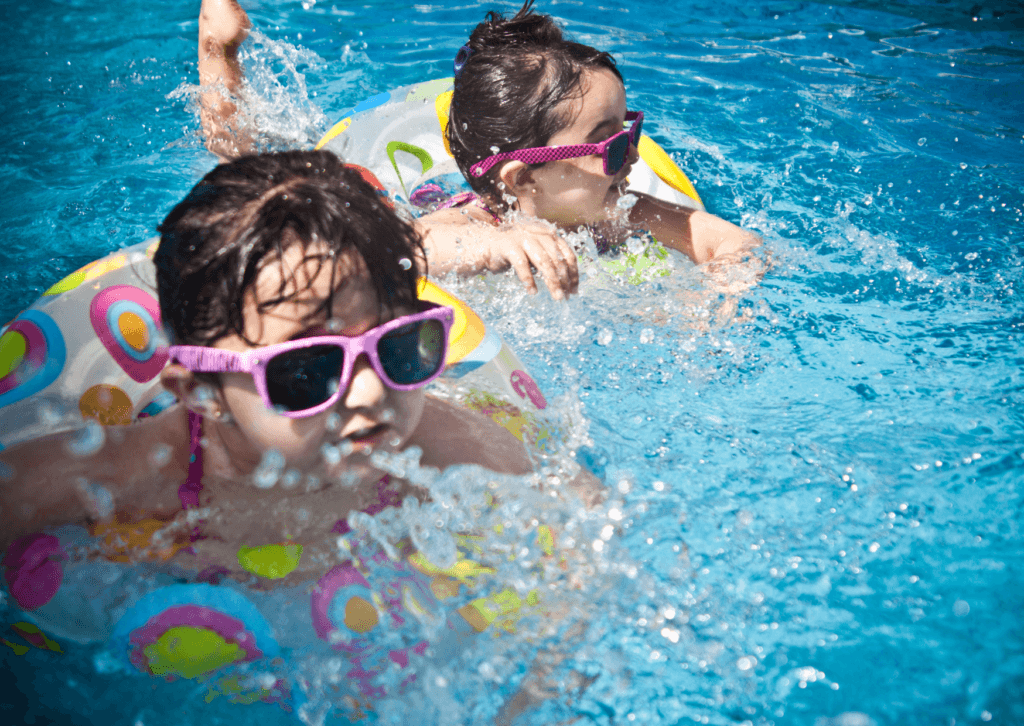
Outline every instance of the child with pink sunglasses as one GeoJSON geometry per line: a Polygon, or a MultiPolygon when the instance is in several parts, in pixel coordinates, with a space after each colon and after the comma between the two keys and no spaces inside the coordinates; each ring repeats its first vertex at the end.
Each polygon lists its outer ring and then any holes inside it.
{"type": "Polygon", "coordinates": [[[683,252],[696,263],[725,259],[759,243],[758,237],[712,214],[680,207],[641,193],[627,213],[618,207],[631,166],[636,160],[644,113],[628,109],[622,77],[610,54],[565,39],[551,17],[532,12],[533,0],[528,0],[512,19],[491,11],[456,56],[454,90],[447,129],[449,148],[475,196],[459,208],[441,209],[418,220],[433,273],[455,270],[463,274],[512,267],[529,290],[537,290],[529,267],[538,269],[554,297],[559,299],[575,291],[578,283],[577,256],[564,237],[565,233],[587,227],[610,248],[638,230],[650,231],[664,246],[683,252]],[[514,225],[506,222],[516,212],[514,225]]]}
{"type": "MultiPolygon", "coordinates": [[[[601,251],[612,249],[637,231],[648,231],[665,246],[681,252],[697,263],[736,261],[742,252],[761,243],[757,236],[713,214],[681,207],[641,193],[628,212],[619,208],[631,167],[636,160],[644,113],[627,109],[623,79],[610,54],[565,39],[552,17],[532,12],[533,0],[528,0],[512,19],[492,11],[474,30],[455,58],[455,80],[447,133],[448,145],[473,194],[458,195],[447,207],[419,218],[415,224],[422,235],[433,274],[513,270],[530,292],[537,292],[533,271],[538,271],[553,297],[560,300],[577,290],[579,278],[577,254],[566,238],[567,232],[590,229],[601,251]]],[[[199,73],[204,89],[201,111],[207,146],[224,160],[249,150],[253,141],[239,124],[234,103],[219,91],[221,87],[236,94],[244,84],[236,48],[248,36],[249,19],[236,0],[203,0],[199,25],[199,73]]]]}
{"type": "Polygon", "coordinates": [[[185,521],[179,534],[191,544],[176,554],[175,563],[196,572],[213,565],[242,580],[247,576],[235,555],[239,548],[291,540],[309,546],[295,577],[308,577],[322,567],[313,551],[334,546],[330,533],[344,530],[349,511],[376,512],[415,493],[407,482],[385,476],[369,463],[372,451],[397,452],[414,445],[423,449],[421,464],[442,468],[459,463],[476,464],[493,471],[522,474],[532,469],[522,443],[487,417],[427,396],[422,388],[442,372],[453,310],[417,300],[415,263],[423,254],[416,231],[382,203],[374,190],[331,153],[307,151],[244,157],[210,171],[164,220],[155,261],[162,321],[174,342],[161,382],[181,403],[135,425],[104,430],[100,444],[83,453],[75,443],[78,432],[53,435],[0,452],[0,552],[18,537],[49,527],[107,519],[185,521]],[[260,485],[257,474],[271,451],[291,484],[260,485]]]}

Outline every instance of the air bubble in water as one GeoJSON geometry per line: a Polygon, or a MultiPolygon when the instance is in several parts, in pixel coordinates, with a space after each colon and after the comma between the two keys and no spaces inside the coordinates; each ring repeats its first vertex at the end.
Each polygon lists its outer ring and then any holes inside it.
{"type": "Polygon", "coordinates": [[[641,237],[635,236],[631,236],[626,241],[626,248],[628,253],[634,255],[638,255],[643,253],[647,246],[646,242],[641,237]]]}
{"type": "Polygon", "coordinates": [[[654,333],[652,329],[648,328],[643,328],[640,333],[640,344],[648,344],[652,342],[654,338],[654,333]]]}
{"type": "Polygon", "coordinates": [[[918,146],[923,146],[926,144],[927,140],[925,137],[920,137],[917,141],[918,146]]]}
{"type": "Polygon", "coordinates": [[[340,463],[342,459],[342,457],[338,447],[330,444],[331,443],[324,443],[321,448],[321,455],[323,459],[328,466],[334,466],[340,463]]]}
{"type": "Polygon", "coordinates": [[[620,210],[627,211],[633,208],[639,199],[635,194],[628,193],[620,196],[616,202],[616,205],[620,210]]]}
{"type": "Polygon", "coordinates": [[[169,463],[172,453],[172,447],[164,443],[156,445],[151,449],[149,459],[151,465],[155,468],[161,468],[169,463]]]}
{"type": "Polygon", "coordinates": [[[84,457],[91,456],[99,451],[105,442],[105,432],[102,426],[95,420],[89,420],[81,430],[66,444],[69,451],[73,456],[84,457]]]}
{"type": "Polygon", "coordinates": [[[275,449],[270,449],[264,453],[259,464],[252,475],[254,485],[261,489],[270,489],[277,483],[285,466],[285,459],[282,453],[275,449]]]}
{"type": "Polygon", "coordinates": [[[109,518],[114,513],[114,501],[112,493],[104,486],[80,476],[76,481],[75,486],[89,513],[92,517],[100,520],[109,518]]]}
{"type": "Polygon", "coordinates": [[[599,331],[597,336],[596,341],[599,345],[605,346],[609,345],[614,337],[612,331],[606,328],[604,328],[599,331]]]}

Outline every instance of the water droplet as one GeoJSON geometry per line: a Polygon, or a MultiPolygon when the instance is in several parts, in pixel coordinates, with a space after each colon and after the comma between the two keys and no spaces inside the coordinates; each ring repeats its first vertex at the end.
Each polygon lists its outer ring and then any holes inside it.
{"type": "Polygon", "coordinates": [[[400,267],[404,270],[410,270],[412,267],[412,261],[405,257],[404,257],[399,260],[400,267]]]}
{"type": "Polygon", "coordinates": [[[105,443],[105,431],[97,421],[89,420],[82,429],[77,432],[67,445],[68,450],[73,456],[84,457],[91,456],[99,451],[105,443]]]}
{"type": "Polygon", "coordinates": [[[611,343],[611,342],[614,337],[612,331],[606,328],[604,328],[599,331],[597,336],[596,341],[599,345],[606,346],[611,343]]]}
{"type": "Polygon", "coordinates": [[[927,139],[924,137],[920,137],[917,141],[918,146],[923,146],[927,143],[927,139]]]}
{"type": "Polygon", "coordinates": [[[149,458],[150,464],[155,468],[161,468],[169,463],[172,453],[172,448],[169,444],[158,444],[152,448],[149,458]]]}
{"type": "Polygon", "coordinates": [[[340,463],[342,459],[341,454],[337,446],[332,445],[328,443],[324,443],[321,448],[321,455],[325,463],[329,466],[334,466],[340,463]]]}
{"type": "Polygon", "coordinates": [[[275,449],[271,449],[263,453],[260,463],[254,471],[252,477],[254,485],[261,489],[270,489],[277,483],[285,466],[285,459],[282,453],[275,449]]]}
{"type": "Polygon", "coordinates": [[[638,198],[635,194],[627,193],[620,196],[616,202],[616,206],[621,210],[626,211],[630,210],[638,202],[638,198]]]}
{"type": "Polygon", "coordinates": [[[83,477],[79,477],[75,483],[75,487],[91,517],[102,520],[109,518],[114,513],[114,498],[109,489],[97,482],[93,482],[83,477]]]}

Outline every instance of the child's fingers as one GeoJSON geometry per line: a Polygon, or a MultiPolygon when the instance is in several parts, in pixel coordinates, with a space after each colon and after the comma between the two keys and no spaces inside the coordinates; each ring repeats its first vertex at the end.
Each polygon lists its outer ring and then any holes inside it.
{"type": "Polygon", "coordinates": [[[525,241],[524,247],[533,265],[541,274],[553,298],[557,300],[563,300],[569,294],[571,286],[568,268],[560,254],[553,254],[549,248],[550,239],[539,240],[534,239],[525,241]]]}
{"type": "Polygon", "coordinates": [[[556,239],[557,248],[566,267],[568,286],[566,289],[567,293],[576,293],[578,290],[579,279],[578,260],[576,254],[567,242],[559,236],[556,239]]]}
{"type": "Polygon", "coordinates": [[[505,252],[505,257],[513,269],[520,280],[531,294],[535,294],[537,291],[536,283],[533,277],[530,260],[521,247],[513,246],[505,252]]]}

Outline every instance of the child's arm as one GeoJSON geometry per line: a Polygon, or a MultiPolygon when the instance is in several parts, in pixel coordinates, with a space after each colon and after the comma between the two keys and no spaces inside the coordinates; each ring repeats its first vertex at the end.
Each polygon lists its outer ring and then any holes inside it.
{"type": "Polygon", "coordinates": [[[443,469],[456,464],[475,464],[496,472],[520,475],[531,472],[533,468],[523,444],[508,431],[483,414],[456,406],[428,395],[425,399],[425,408],[419,424],[408,444],[419,446],[423,451],[421,464],[443,469]]]}
{"type": "Polygon", "coordinates": [[[0,552],[18,537],[49,527],[106,519],[115,510],[171,514],[179,508],[176,486],[163,486],[160,482],[184,480],[184,470],[180,462],[189,454],[185,423],[170,410],[161,416],[132,426],[77,430],[55,434],[21,444],[0,452],[0,552]],[[172,433],[174,423],[183,433],[176,438],[172,433]]]}
{"type": "Polygon", "coordinates": [[[753,248],[762,244],[759,237],[721,218],[703,211],[689,209],[637,192],[638,200],[630,212],[629,221],[648,230],[664,245],[684,253],[698,264],[753,248]]]}
{"type": "Polygon", "coordinates": [[[200,96],[200,115],[208,149],[223,161],[231,160],[252,150],[252,138],[238,128],[237,105],[222,93],[221,86],[231,94],[237,94],[244,82],[242,69],[237,57],[238,47],[246,38],[251,25],[246,13],[235,0],[202,0],[199,21],[198,54],[199,82],[203,90],[200,96]]]}
{"type": "Polygon", "coordinates": [[[579,279],[576,255],[553,226],[540,221],[532,222],[521,220],[513,226],[496,226],[486,211],[473,206],[441,210],[417,219],[415,224],[421,235],[427,251],[429,274],[438,275],[453,271],[461,275],[473,275],[483,271],[500,272],[512,267],[529,292],[536,293],[537,289],[531,266],[540,273],[554,299],[560,300],[577,291],[579,279]]]}

